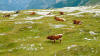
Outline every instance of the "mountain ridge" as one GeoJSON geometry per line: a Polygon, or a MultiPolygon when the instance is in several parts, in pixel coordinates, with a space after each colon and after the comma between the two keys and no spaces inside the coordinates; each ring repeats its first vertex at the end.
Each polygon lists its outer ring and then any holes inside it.
{"type": "Polygon", "coordinates": [[[98,0],[0,0],[0,10],[18,10],[31,9],[43,9],[52,8],[56,8],[69,7],[82,6],[86,6],[93,5],[100,4],[100,1],[98,0]]]}

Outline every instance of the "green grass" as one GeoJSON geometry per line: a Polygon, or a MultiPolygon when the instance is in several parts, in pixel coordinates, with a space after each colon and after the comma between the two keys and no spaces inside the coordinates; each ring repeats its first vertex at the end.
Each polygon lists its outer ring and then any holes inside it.
{"type": "MultiPolygon", "coordinates": [[[[100,56],[100,48],[99,50],[100,44],[100,17],[93,17],[93,14],[87,13],[83,13],[84,17],[79,17],[66,15],[62,15],[62,16],[58,14],[60,12],[58,11],[51,12],[55,15],[60,16],[67,20],[64,22],[60,22],[55,20],[54,17],[44,17],[43,19],[37,20],[30,20],[29,21],[36,22],[43,22],[41,23],[35,23],[33,24],[29,23],[25,23],[23,22],[28,21],[23,18],[30,17],[37,17],[42,15],[37,15],[31,16],[27,14],[24,13],[24,11],[28,11],[29,10],[24,10],[22,11],[21,12],[19,16],[18,15],[15,19],[3,18],[4,17],[0,16],[0,34],[3,33],[8,34],[6,35],[0,35],[0,56],[54,56],[56,54],[58,56],[89,56],[100,56]],[[64,33],[62,43],[59,43],[58,39],[54,45],[51,40],[46,39],[47,36],[52,35],[58,34],[60,33],[64,33]],[[74,19],[81,20],[83,23],[80,25],[74,25],[73,22],[74,19]],[[55,29],[54,27],[50,26],[50,24],[57,25],[66,25],[66,26],[61,28],[57,28],[55,29]],[[93,31],[98,34],[96,35],[91,35],[90,36],[89,31],[93,31]],[[77,45],[77,46],[72,48],[69,50],[66,48],[72,45],[77,45]],[[22,22],[24,23],[22,24],[15,24],[15,22],[22,22]],[[86,40],[83,38],[88,38],[93,40],[86,40]],[[15,20],[13,21],[5,21],[7,20],[15,20]],[[95,41],[93,37],[96,37],[96,39],[95,41]],[[31,26],[33,27],[31,28],[27,28],[31,26]],[[84,32],[80,32],[81,29],[84,32]],[[34,44],[34,45],[32,48],[31,45],[34,44]]],[[[80,11],[76,11],[72,13],[76,13],[80,11]]],[[[2,12],[0,15],[3,15],[2,12]]],[[[68,12],[64,13],[67,14],[67,13],[68,12]]],[[[34,10],[37,11],[39,10],[34,10]]]]}

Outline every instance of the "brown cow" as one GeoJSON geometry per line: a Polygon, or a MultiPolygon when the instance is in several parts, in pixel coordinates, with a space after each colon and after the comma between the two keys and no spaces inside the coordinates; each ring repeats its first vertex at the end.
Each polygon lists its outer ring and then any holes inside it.
{"type": "Polygon", "coordinates": [[[60,44],[61,43],[62,37],[63,34],[59,34],[55,35],[49,36],[46,38],[54,41],[54,44],[56,40],[60,40],[60,44]]]}
{"type": "Polygon", "coordinates": [[[60,15],[64,15],[64,12],[60,12],[60,15]]]}
{"type": "Polygon", "coordinates": [[[76,24],[81,24],[83,23],[79,20],[73,20],[73,23],[76,24]]]}
{"type": "Polygon", "coordinates": [[[6,14],[8,15],[4,15],[3,17],[10,17],[10,14],[6,14]]]}
{"type": "Polygon", "coordinates": [[[56,17],[54,18],[58,21],[65,21],[65,19],[54,16],[56,17]]]}
{"type": "Polygon", "coordinates": [[[29,15],[35,15],[37,13],[33,12],[29,15]]]}

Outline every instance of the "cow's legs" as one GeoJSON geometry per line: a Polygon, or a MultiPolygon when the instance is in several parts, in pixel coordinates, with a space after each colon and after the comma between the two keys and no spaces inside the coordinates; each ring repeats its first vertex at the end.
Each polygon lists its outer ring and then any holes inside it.
{"type": "Polygon", "coordinates": [[[63,38],[58,39],[60,40],[60,44],[62,40],[62,39],[63,38]]]}
{"type": "Polygon", "coordinates": [[[55,44],[55,39],[54,42],[55,44]]]}
{"type": "Polygon", "coordinates": [[[60,38],[60,44],[62,40],[60,38]]]}

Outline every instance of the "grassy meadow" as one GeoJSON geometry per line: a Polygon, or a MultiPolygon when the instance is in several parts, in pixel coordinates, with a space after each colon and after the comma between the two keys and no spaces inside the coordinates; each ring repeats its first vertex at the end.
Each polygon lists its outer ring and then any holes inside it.
{"type": "MultiPolygon", "coordinates": [[[[15,16],[7,17],[1,17],[6,13],[0,13],[0,56],[100,56],[100,16],[95,16],[94,17],[95,13],[82,13],[83,16],[67,15],[68,14],[73,13],[77,13],[81,11],[65,12],[65,15],[61,15],[60,16],[59,11],[51,11],[52,15],[58,16],[65,19],[66,21],[63,22],[57,21],[54,19],[54,16],[47,17],[47,16],[40,19],[34,20],[26,20],[25,18],[29,17],[31,18],[43,16],[38,14],[34,15],[29,15],[30,12],[26,12],[29,11],[37,11],[46,10],[44,9],[39,10],[33,9],[29,10],[21,10],[19,14],[18,12],[18,16],[14,17],[15,16]],[[62,43],[59,43],[59,40],[56,41],[56,43],[52,43],[52,41],[48,40],[46,37],[50,35],[61,34],[61,33],[65,33],[64,34],[62,38],[62,43]],[[74,19],[82,21],[82,23],[81,25],[77,25],[73,24],[73,20],[76,20],[74,19]]],[[[12,15],[13,15],[13,13],[9,13],[12,15]]]]}

